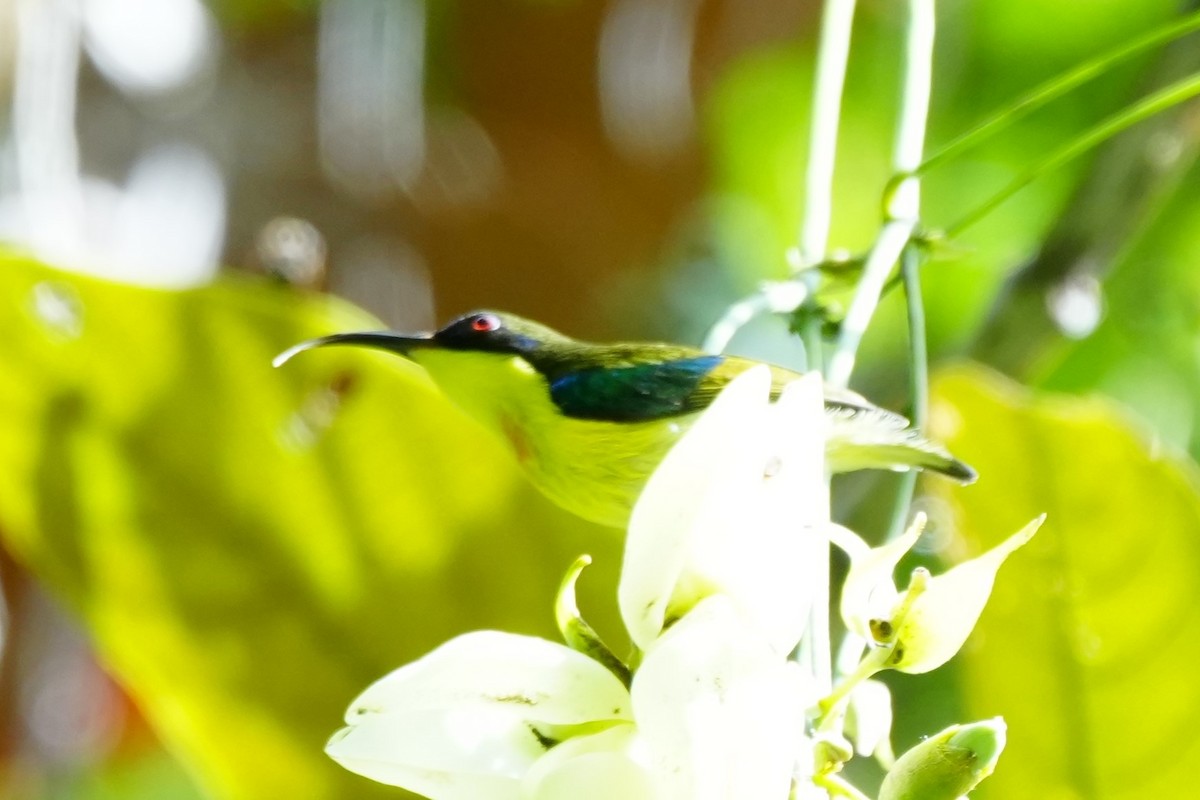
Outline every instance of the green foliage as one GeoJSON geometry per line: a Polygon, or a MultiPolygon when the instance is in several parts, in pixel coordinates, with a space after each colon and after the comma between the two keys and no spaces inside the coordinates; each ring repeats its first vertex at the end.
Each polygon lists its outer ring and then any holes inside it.
{"type": "Polygon", "coordinates": [[[1200,332],[1200,283],[1195,265],[1200,257],[1200,240],[1195,233],[1200,222],[1200,193],[1186,189],[1200,176],[1200,171],[1192,165],[1181,190],[1151,225],[1142,225],[1131,246],[1121,254],[1119,265],[1104,287],[1105,317],[1096,332],[1086,339],[1039,350],[1037,359],[1023,377],[1034,385],[1059,391],[1101,392],[1130,407],[1170,444],[1200,456],[1200,405],[1194,401],[1200,394],[1200,362],[1196,357],[1196,342],[1200,332]]]}
{"type": "Polygon", "coordinates": [[[6,545],[80,615],[108,666],[137,699],[162,735],[220,798],[336,798],[397,796],[338,768],[320,752],[348,702],[368,683],[461,631],[482,627],[551,634],[554,622],[546,610],[565,567],[584,549],[597,555],[596,585],[610,585],[620,559],[616,537],[570,518],[531,493],[502,449],[449,404],[416,368],[386,355],[341,349],[309,353],[276,371],[271,356],[300,340],[337,329],[378,327],[367,315],[334,299],[243,279],[177,293],[149,290],[62,273],[12,254],[0,257],[0,420],[0,530],[6,545]]]}
{"type": "Polygon", "coordinates": [[[968,366],[942,373],[935,383],[933,424],[948,445],[981,470],[977,486],[941,493],[971,549],[984,548],[1034,513],[1048,512],[1045,529],[1007,569],[974,635],[975,646],[960,655],[965,701],[972,716],[1002,714],[1009,725],[1009,744],[999,771],[977,791],[980,798],[1049,797],[1185,797],[1194,793],[1194,767],[1185,756],[1200,744],[1193,717],[1198,700],[1193,666],[1200,655],[1200,616],[1194,612],[1194,587],[1200,576],[1196,532],[1200,527],[1200,486],[1193,463],[1152,448],[1122,412],[1106,401],[1031,394],[994,374],[968,366]]]}
{"type": "MultiPolygon", "coordinates": [[[[794,244],[804,199],[801,180],[812,78],[810,45],[789,43],[772,49],[760,47],[723,70],[705,106],[705,134],[713,165],[713,197],[710,208],[717,260],[748,289],[756,279],[787,275],[783,254],[794,244]]],[[[931,154],[1053,76],[1143,35],[1176,18],[1176,5],[1160,0],[1097,3],[1082,11],[1077,4],[1016,0],[982,0],[966,4],[939,4],[934,83],[927,151],[931,154]]],[[[1090,164],[1084,156],[1042,175],[957,238],[940,245],[923,271],[932,353],[961,349],[986,316],[1002,278],[1037,252],[1073,190],[1088,177],[1090,164]]],[[[934,230],[954,223],[1048,153],[1053,153],[1102,120],[1121,111],[1156,87],[1145,80],[1159,53],[1143,53],[1061,97],[982,146],[932,170],[922,181],[923,224],[934,230]]],[[[883,192],[889,178],[888,156],[899,87],[899,6],[861,7],[857,15],[840,132],[831,245],[860,255],[879,230],[883,192]]],[[[897,294],[881,307],[864,342],[865,381],[899,386],[904,357],[902,305],[897,294]]],[[[830,299],[846,302],[844,291],[830,299]]]]}

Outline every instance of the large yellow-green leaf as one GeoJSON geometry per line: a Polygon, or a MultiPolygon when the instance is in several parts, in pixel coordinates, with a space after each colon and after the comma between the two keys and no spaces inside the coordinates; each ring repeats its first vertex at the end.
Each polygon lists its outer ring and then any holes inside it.
{"type": "Polygon", "coordinates": [[[978,485],[944,494],[971,549],[987,548],[1044,510],[1049,519],[1034,541],[1011,559],[1000,574],[992,601],[961,661],[967,703],[973,719],[1002,714],[1009,722],[1009,744],[996,772],[978,791],[978,797],[1124,800],[1194,796],[1200,736],[1196,721],[1200,690],[1195,674],[1200,658],[1200,613],[1195,590],[1200,581],[1200,485],[1193,462],[1153,447],[1127,416],[1107,401],[1032,394],[991,372],[965,366],[942,374],[936,382],[934,416],[937,432],[955,452],[980,470],[978,485]]]}
{"type": "Polygon", "coordinates": [[[0,526],[5,544],[79,613],[105,660],[141,703],[162,734],[221,798],[342,798],[398,796],[337,768],[321,751],[349,701],[367,683],[456,633],[483,626],[546,633],[552,630],[551,602],[558,578],[579,551],[596,553],[599,570],[584,583],[610,589],[618,560],[619,537],[575,521],[532,494],[498,444],[451,407],[416,368],[386,355],[341,348],[312,352],[275,371],[270,358],[289,344],[330,330],[376,327],[378,323],[342,302],[256,281],[228,279],[198,290],[168,292],[118,285],[53,270],[27,259],[0,253],[0,526]]]}

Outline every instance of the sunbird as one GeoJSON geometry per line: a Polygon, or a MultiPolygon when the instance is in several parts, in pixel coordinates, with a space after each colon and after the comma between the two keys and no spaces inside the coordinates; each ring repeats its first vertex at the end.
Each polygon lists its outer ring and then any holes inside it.
{"type": "MultiPolygon", "coordinates": [[[[733,377],[761,362],[665,343],[589,343],[573,339],[543,325],[508,313],[477,311],[459,317],[433,333],[407,334],[389,331],[338,333],[297,344],[274,359],[277,367],[301,351],[329,345],[356,345],[389,351],[422,365],[438,387],[468,414],[505,440],[532,483],[552,501],[581,517],[611,527],[625,527],[638,494],[672,445],[733,377]]],[[[933,470],[965,483],[975,480],[975,471],[911,429],[906,418],[877,407],[855,393],[826,388],[825,407],[831,423],[826,447],[827,465],[833,473],[868,468],[933,470]]],[[[771,364],[773,398],[800,374],[771,364]]]]}

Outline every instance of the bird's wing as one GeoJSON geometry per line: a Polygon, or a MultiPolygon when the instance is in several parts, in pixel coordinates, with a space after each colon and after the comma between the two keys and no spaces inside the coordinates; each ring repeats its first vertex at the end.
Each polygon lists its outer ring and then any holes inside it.
{"type": "MultiPolygon", "coordinates": [[[[925,469],[939,472],[963,483],[971,483],[977,478],[973,469],[955,458],[940,445],[927,439],[909,426],[909,421],[903,416],[877,406],[854,392],[825,386],[826,418],[830,424],[826,446],[829,466],[835,473],[867,468],[882,469],[925,469]]],[[[703,398],[708,394],[707,403],[734,376],[758,362],[730,357],[709,373],[692,398],[703,398]]],[[[772,366],[772,398],[778,397],[784,386],[800,377],[798,373],[772,366]]]]}
{"type": "MultiPolygon", "coordinates": [[[[706,375],[689,398],[686,411],[698,411],[707,407],[721,390],[738,374],[762,362],[736,357],[727,357],[706,375]]],[[[889,419],[903,427],[908,425],[908,420],[900,415],[877,406],[858,394],[847,389],[839,389],[825,385],[824,390],[824,402],[827,409],[848,412],[869,412],[889,419]]],[[[787,384],[800,378],[800,373],[773,365],[769,365],[772,375],[772,399],[776,399],[787,384]]]]}
{"type": "Polygon", "coordinates": [[[612,366],[581,367],[548,377],[551,398],[564,415],[575,418],[619,422],[635,422],[669,418],[697,410],[689,400],[697,387],[724,359],[720,355],[695,355],[682,358],[612,366]]]}
{"type": "MultiPolygon", "coordinates": [[[[762,362],[738,357],[708,354],[696,349],[672,345],[617,345],[591,346],[536,364],[548,380],[552,400],[565,415],[576,418],[620,422],[647,421],[704,411],[735,376],[762,362]]],[[[855,392],[826,388],[826,408],[851,412],[866,411],[888,418],[901,427],[908,425],[903,417],[881,409],[855,392]]],[[[769,364],[772,374],[772,398],[776,397],[786,384],[800,377],[799,373],[769,364]]]]}

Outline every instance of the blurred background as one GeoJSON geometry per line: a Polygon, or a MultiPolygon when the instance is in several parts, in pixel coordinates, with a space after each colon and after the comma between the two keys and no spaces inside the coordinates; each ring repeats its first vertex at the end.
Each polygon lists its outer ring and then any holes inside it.
{"type": "MultiPolygon", "coordinates": [[[[485,625],[547,633],[556,578],[578,551],[609,555],[592,589],[597,618],[607,620],[620,542],[549,507],[524,486],[497,447],[441,402],[414,371],[367,354],[322,355],[275,374],[269,357],[305,335],[379,323],[324,292],[346,299],[393,328],[425,329],[478,306],[515,311],[584,338],[659,338],[695,344],[724,308],[766,280],[786,278],[804,199],[801,190],[818,3],[801,0],[0,0],[0,240],[9,245],[0,265],[0,535],[8,547],[0,562],[0,798],[385,797],[323,762],[319,747],[358,687],[452,634],[485,625]]],[[[1195,169],[1200,108],[1185,104],[1152,119],[1032,185],[935,253],[923,274],[934,360],[974,357],[1034,387],[1114,398],[1163,453],[1196,452],[1200,367],[1200,178],[1195,169]]],[[[1193,8],[1175,0],[943,0],[939,7],[930,151],[1045,79],[1193,8]]],[[[1115,69],[927,178],[925,227],[946,226],[1047,152],[1156,87],[1200,69],[1200,43],[1186,39],[1115,69]]],[[[897,101],[903,4],[862,0],[856,22],[838,164],[833,245],[861,255],[878,229],[897,101]]],[[[855,385],[880,403],[901,409],[907,397],[903,300],[895,292],[869,332],[855,385]]],[[[956,679],[952,668],[897,702],[913,712],[897,735],[900,749],[956,718],[956,679]]],[[[840,517],[875,535],[884,527],[887,478],[849,480],[839,488],[840,517]]],[[[764,318],[745,328],[732,349],[788,364],[798,353],[783,321],[764,318]]]]}

